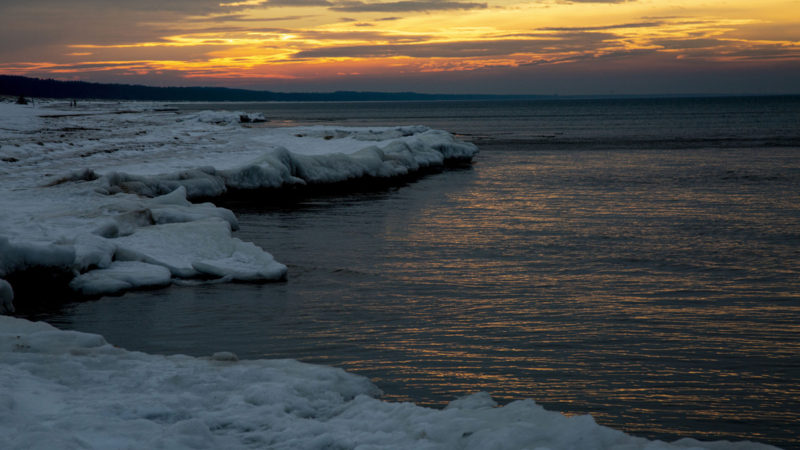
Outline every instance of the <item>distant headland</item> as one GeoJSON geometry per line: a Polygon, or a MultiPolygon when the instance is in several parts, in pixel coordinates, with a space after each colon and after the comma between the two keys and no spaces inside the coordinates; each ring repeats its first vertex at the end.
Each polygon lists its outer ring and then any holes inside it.
{"type": "Polygon", "coordinates": [[[688,93],[678,94],[634,94],[548,95],[449,94],[406,92],[339,91],[331,92],[280,92],[219,87],[158,87],[141,85],[66,81],[0,74],[0,96],[7,96],[21,99],[30,98],[137,101],[181,102],[185,101],[198,102],[346,102],[369,101],[421,101],[524,100],[643,99],[745,97],[797,97],[797,95],[729,94],[688,93]]]}
{"type": "Polygon", "coordinates": [[[5,75],[0,75],[0,95],[23,97],[66,99],[173,101],[228,102],[254,101],[258,102],[275,101],[398,101],[511,99],[556,98],[555,96],[534,96],[455,94],[425,94],[413,92],[359,92],[349,91],[297,93],[286,93],[258,90],[235,89],[220,87],[155,87],[139,85],[99,83],[76,81],[64,81],[5,75]]]}

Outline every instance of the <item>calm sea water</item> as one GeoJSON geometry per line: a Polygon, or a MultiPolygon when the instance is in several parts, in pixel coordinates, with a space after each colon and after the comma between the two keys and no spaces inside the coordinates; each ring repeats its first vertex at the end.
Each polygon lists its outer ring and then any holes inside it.
{"type": "MultiPolygon", "coordinates": [[[[313,124],[350,125],[423,124],[452,131],[482,148],[472,167],[445,171],[402,185],[365,192],[334,193],[283,203],[230,202],[242,224],[238,237],[258,243],[290,267],[287,283],[180,286],[69,305],[47,319],[60,327],[100,333],[119,346],[148,352],[205,355],[226,349],[246,358],[290,358],[337,366],[370,377],[391,401],[410,401],[436,407],[467,393],[485,389],[501,402],[530,397],[550,409],[572,414],[591,413],[600,423],[648,438],[750,439],[795,449],[800,446],[800,98],[777,98],[317,104],[254,104],[213,106],[266,113],[272,126],[313,124]]],[[[201,109],[210,105],[181,105],[201,109]]]]}

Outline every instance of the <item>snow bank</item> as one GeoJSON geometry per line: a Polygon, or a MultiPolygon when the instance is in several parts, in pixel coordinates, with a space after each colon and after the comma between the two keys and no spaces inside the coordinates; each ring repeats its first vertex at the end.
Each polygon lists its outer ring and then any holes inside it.
{"type": "Polygon", "coordinates": [[[96,295],[114,293],[137,287],[160,286],[173,280],[192,278],[258,281],[279,280],[286,276],[286,268],[264,250],[230,236],[238,225],[232,212],[209,203],[191,203],[193,199],[218,197],[231,189],[255,189],[341,182],[359,178],[400,176],[455,159],[470,160],[477,151],[474,145],[455,140],[451,134],[420,126],[380,128],[324,127],[268,128],[254,123],[266,120],[258,115],[219,111],[188,113],[161,110],[150,104],[82,104],[81,108],[53,105],[37,108],[0,102],[0,281],[0,311],[11,311],[14,288],[6,282],[17,272],[55,268],[75,274],[71,287],[79,293],[96,295]]]}
{"type": "Polygon", "coordinates": [[[590,416],[569,417],[545,410],[530,400],[518,401],[499,408],[487,393],[479,393],[452,402],[446,409],[436,410],[405,403],[387,403],[374,398],[380,391],[366,379],[335,368],[306,364],[291,360],[260,360],[238,361],[234,354],[221,352],[205,359],[182,356],[160,356],[131,352],[109,345],[101,336],[55,329],[47,324],[0,316],[0,378],[5,386],[0,392],[0,449],[95,449],[116,448],[225,449],[256,448],[295,449],[350,448],[379,449],[650,449],[765,449],[773,447],[752,443],[702,442],[686,438],[671,444],[634,437],[597,424],[590,416]]]}

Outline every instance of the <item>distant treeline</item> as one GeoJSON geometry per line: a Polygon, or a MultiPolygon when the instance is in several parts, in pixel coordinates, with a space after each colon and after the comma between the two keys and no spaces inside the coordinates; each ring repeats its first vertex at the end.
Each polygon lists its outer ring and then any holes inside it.
{"type": "MultiPolygon", "coordinates": [[[[213,87],[153,87],[138,85],[95,83],[76,81],[63,81],[4,75],[0,75],[0,95],[23,97],[67,99],[139,100],[160,101],[195,101],[212,102],[235,101],[397,101],[420,100],[465,100],[522,98],[518,96],[474,95],[423,94],[411,92],[386,93],[382,92],[362,92],[340,91],[329,93],[285,93],[213,87]]],[[[524,98],[534,98],[529,95],[524,98]]]]}

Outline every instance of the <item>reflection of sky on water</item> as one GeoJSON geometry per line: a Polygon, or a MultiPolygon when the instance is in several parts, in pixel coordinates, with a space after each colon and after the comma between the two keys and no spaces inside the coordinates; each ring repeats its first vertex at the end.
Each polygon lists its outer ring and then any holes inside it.
{"type": "MultiPolygon", "coordinates": [[[[433,177],[379,199],[388,206],[377,213],[357,202],[316,211],[349,232],[341,255],[366,273],[343,282],[341,295],[330,298],[347,311],[342,322],[322,320],[326,326],[312,331],[308,339],[357,346],[362,357],[322,352],[311,359],[369,375],[387,391],[387,398],[439,405],[459,394],[487,389],[503,402],[530,396],[560,411],[591,412],[601,423],[623,422],[627,431],[681,435],[681,428],[696,422],[720,421],[728,437],[753,438],[754,428],[742,425],[771,423],[788,431],[798,407],[800,336],[797,269],[796,197],[788,187],[797,183],[796,176],[774,181],[787,173],[780,163],[750,168],[749,151],[729,151],[721,162],[713,152],[671,153],[592,152],[580,155],[540,152],[536,156],[486,149],[473,170],[433,177]],[[727,181],[728,170],[764,179],[748,184],[727,181]],[[446,186],[457,181],[458,190],[446,186]]],[[[719,429],[700,437],[719,437],[719,429]]]]}
{"type": "Polygon", "coordinates": [[[260,209],[235,204],[243,228],[237,236],[259,243],[291,268],[287,283],[260,285],[243,284],[172,288],[77,305],[56,320],[73,328],[101,333],[120,346],[153,352],[203,354],[226,349],[245,357],[295,358],[338,366],[370,377],[386,392],[386,398],[440,406],[460,394],[488,390],[501,402],[530,397],[552,409],[572,414],[589,412],[601,423],[643,435],[670,440],[686,435],[710,439],[752,439],[798,447],[796,418],[800,412],[800,201],[800,163],[795,149],[750,149],[624,151],[533,151],[519,144],[484,145],[473,169],[448,171],[399,188],[364,194],[318,197],[295,206],[260,209]]]}
{"type": "MultiPolygon", "coordinates": [[[[397,282],[411,286],[418,306],[401,312],[412,324],[396,336],[365,344],[377,354],[392,354],[384,368],[396,384],[438,384],[442,397],[484,388],[504,400],[531,396],[563,410],[590,411],[601,421],[620,415],[629,418],[628,430],[677,432],[640,418],[671,409],[678,420],[788,421],[797,410],[800,387],[797,382],[800,349],[797,296],[797,253],[791,241],[797,242],[795,196],[768,181],[742,186],[706,174],[710,153],[695,156],[681,154],[682,164],[676,165],[674,155],[609,153],[586,154],[566,165],[562,154],[537,154],[530,165],[480,165],[472,182],[476,188],[448,193],[441,201],[385,224],[387,248],[379,268],[397,282]],[[515,179],[496,188],[492,184],[502,177],[515,179]],[[586,396],[597,402],[587,407],[586,396]]],[[[747,152],[726,156],[733,172],[781,171],[780,167],[736,167],[747,152]]],[[[376,372],[376,360],[346,362],[350,370],[376,372]]],[[[407,297],[409,292],[385,293],[385,315],[395,314],[395,297],[407,297]]]]}

